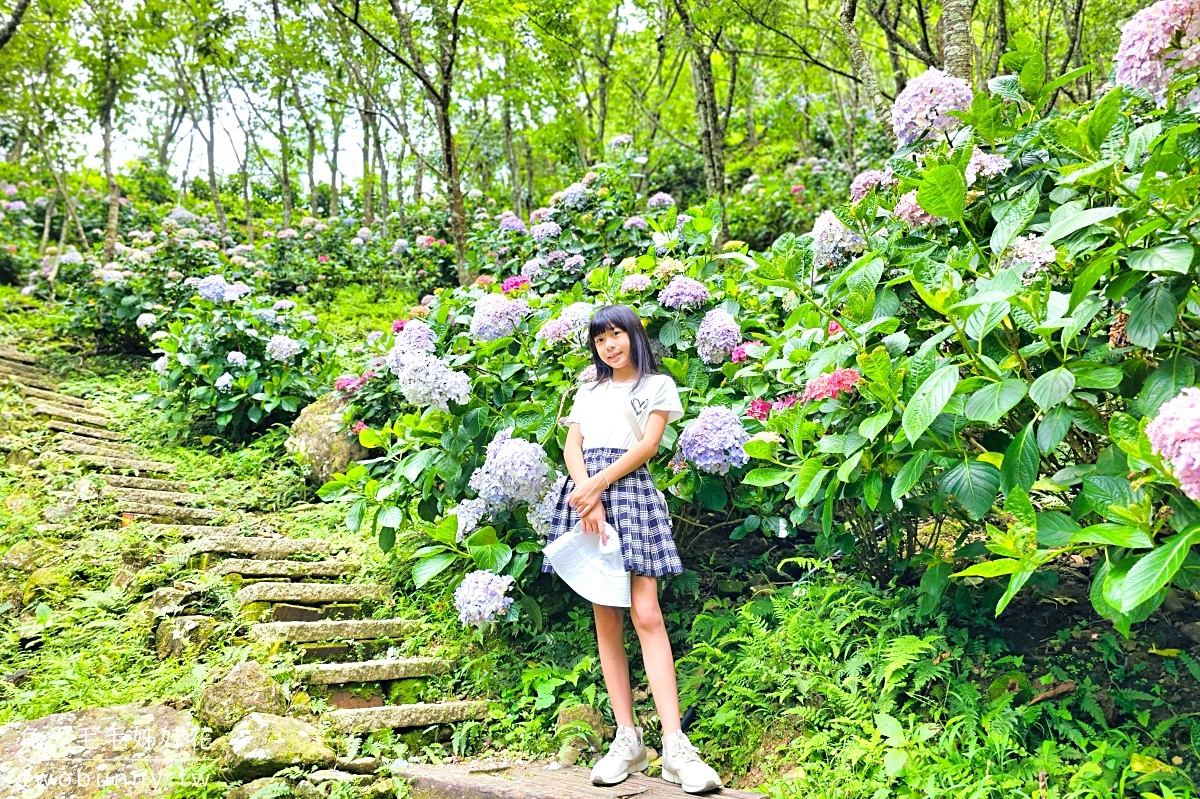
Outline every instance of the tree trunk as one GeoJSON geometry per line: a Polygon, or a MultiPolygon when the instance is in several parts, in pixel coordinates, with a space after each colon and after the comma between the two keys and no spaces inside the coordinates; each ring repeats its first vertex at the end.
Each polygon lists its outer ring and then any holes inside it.
{"type": "Polygon", "coordinates": [[[502,118],[505,152],[508,166],[512,211],[519,216],[523,216],[521,197],[521,180],[520,167],[517,157],[512,126],[512,118],[510,101],[506,97],[503,107],[502,118]]]}
{"type": "Polygon", "coordinates": [[[328,215],[338,216],[339,212],[340,198],[338,180],[338,162],[342,120],[340,113],[332,122],[333,126],[332,135],[332,146],[328,158],[328,164],[330,171],[330,198],[328,215]]]}
{"type": "Polygon", "coordinates": [[[7,162],[11,164],[19,163],[23,155],[24,148],[27,140],[24,128],[17,135],[7,153],[6,158],[7,162]]]}
{"type": "Polygon", "coordinates": [[[403,171],[406,146],[402,139],[400,143],[400,150],[396,160],[396,198],[398,219],[397,226],[398,232],[402,232],[406,221],[404,181],[404,175],[403,171]]]}
{"type": "Polygon", "coordinates": [[[282,86],[276,93],[276,106],[281,165],[280,171],[283,197],[283,224],[284,228],[291,227],[291,221],[294,204],[290,179],[290,167],[291,153],[289,137],[287,133],[283,109],[282,86]]]}
{"type": "MultiPolygon", "coordinates": [[[[49,242],[49,239],[57,203],[57,195],[51,194],[48,199],[45,210],[43,229],[41,240],[38,252],[39,255],[44,255],[49,242]]],[[[62,228],[65,230],[67,226],[63,223],[62,228]]]]}
{"type": "Polygon", "coordinates": [[[253,144],[249,130],[245,130],[245,154],[242,166],[242,188],[245,211],[245,223],[247,235],[247,242],[251,247],[254,243],[252,204],[252,196],[250,182],[249,166],[252,155],[253,144]]]}
{"type": "Polygon", "coordinates": [[[444,87],[442,95],[443,102],[434,106],[444,166],[447,197],[449,204],[452,236],[455,250],[457,275],[461,285],[467,285],[469,278],[466,262],[466,245],[467,231],[465,210],[461,188],[456,149],[451,126],[448,87],[444,87]]]}
{"type": "Polygon", "coordinates": [[[419,208],[423,202],[423,191],[425,171],[425,164],[423,159],[418,156],[417,161],[414,179],[413,190],[414,195],[413,200],[414,206],[419,208]]]}
{"type": "Polygon", "coordinates": [[[721,201],[724,193],[724,132],[716,99],[711,57],[711,48],[704,46],[683,0],[675,0],[675,6],[681,20],[690,51],[695,99],[695,103],[706,188],[709,194],[721,201]]]}
{"type": "Polygon", "coordinates": [[[375,156],[375,162],[379,176],[379,214],[382,230],[385,235],[388,231],[387,218],[390,212],[390,193],[388,163],[384,156],[383,143],[377,115],[372,121],[374,129],[373,133],[375,156]]]}
{"type": "MultiPolygon", "coordinates": [[[[857,0],[841,0],[839,23],[847,42],[854,71],[861,82],[880,121],[885,123],[890,117],[890,105],[882,95],[874,72],[863,47],[861,39],[855,26],[855,20],[857,8],[857,0]]],[[[894,143],[895,140],[890,125],[884,125],[894,143]]]]}
{"type": "Polygon", "coordinates": [[[365,102],[365,108],[361,116],[361,122],[363,129],[362,159],[363,163],[362,192],[363,214],[363,224],[369,227],[374,223],[374,177],[372,169],[372,126],[370,120],[371,104],[368,96],[365,102]]]}
{"type": "Polygon", "coordinates": [[[217,178],[215,166],[215,114],[213,98],[209,83],[206,69],[200,68],[200,80],[205,104],[206,120],[208,132],[205,138],[208,172],[208,183],[220,234],[223,239],[227,234],[227,221],[225,211],[220,196],[220,188],[217,178]]]}
{"type": "Polygon", "coordinates": [[[306,172],[309,202],[309,212],[312,217],[317,217],[315,173],[314,168],[317,146],[317,132],[314,124],[302,101],[298,88],[297,82],[293,78],[291,82],[293,102],[306,132],[307,141],[306,160],[306,172]]]}
{"type": "Polygon", "coordinates": [[[973,68],[974,52],[975,48],[971,30],[971,20],[972,4],[971,0],[944,0],[942,14],[939,22],[943,59],[946,73],[954,77],[961,78],[971,85],[974,79],[973,68]]]}
{"type": "Polygon", "coordinates": [[[30,0],[19,0],[16,7],[5,24],[0,30],[0,51],[4,48],[14,35],[27,9],[30,4],[30,0]]]}
{"type": "Polygon", "coordinates": [[[112,166],[113,107],[116,100],[116,87],[110,77],[110,101],[105,103],[102,109],[101,118],[103,134],[103,162],[108,194],[108,211],[103,250],[103,262],[107,263],[113,260],[117,239],[120,204],[120,190],[112,166]]]}

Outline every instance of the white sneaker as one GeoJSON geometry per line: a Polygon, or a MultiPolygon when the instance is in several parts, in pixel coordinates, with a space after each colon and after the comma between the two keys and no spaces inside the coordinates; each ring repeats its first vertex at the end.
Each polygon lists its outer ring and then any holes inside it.
{"type": "Polygon", "coordinates": [[[596,785],[615,785],[625,780],[630,774],[646,770],[649,765],[647,750],[642,740],[641,729],[619,725],[609,751],[591,770],[591,782],[596,785]]]}
{"type": "Polygon", "coordinates": [[[722,788],[721,780],[716,771],[702,761],[697,750],[682,731],[676,731],[664,743],[664,751],[661,762],[662,776],[666,781],[680,785],[686,793],[700,793],[722,788]]]}

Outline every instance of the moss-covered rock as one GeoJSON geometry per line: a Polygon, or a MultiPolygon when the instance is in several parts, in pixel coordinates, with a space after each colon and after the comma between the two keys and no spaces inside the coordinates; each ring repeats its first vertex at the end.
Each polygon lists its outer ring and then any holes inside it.
{"type": "Polygon", "coordinates": [[[55,560],[58,554],[58,549],[53,545],[41,539],[26,539],[18,542],[10,547],[0,559],[0,568],[31,573],[40,567],[48,564],[55,560]]]}
{"type": "Polygon", "coordinates": [[[205,616],[182,616],[163,619],[159,624],[156,633],[156,649],[159,659],[178,658],[197,654],[205,648],[215,628],[215,620],[205,616]]]}
{"type": "Polygon", "coordinates": [[[298,456],[305,468],[309,481],[316,486],[324,484],[337,472],[345,472],[351,463],[368,457],[367,451],[344,429],[343,412],[340,400],[332,392],[303,409],[291,428],[291,435],[285,445],[288,451],[298,456]]]}
{"type": "Polygon", "coordinates": [[[264,713],[251,713],[236,724],[229,734],[215,741],[210,750],[223,772],[233,779],[253,779],[272,775],[284,768],[295,766],[305,769],[332,767],[336,762],[336,755],[325,743],[319,730],[311,725],[292,718],[264,713]]]}
{"type": "Polygon", "coordinates": [[[247,661],[236,666],[221,680],[205,690],[196,705],[196,717],[199,722],[222,734],[232,729],[238,721],[253,712],[282,715],[286,712],[286,701],[279,685],[255,661],[247,661]]]}
{"type": "Polygon", "coordinates": [[[55,597],[67,591],[70,586],[70,579],[64,570],[58,566],[44,566],[34,570],[26,581],[24,587],[22,597],[24,605],[30,605],[36,600],[55,597]]]}

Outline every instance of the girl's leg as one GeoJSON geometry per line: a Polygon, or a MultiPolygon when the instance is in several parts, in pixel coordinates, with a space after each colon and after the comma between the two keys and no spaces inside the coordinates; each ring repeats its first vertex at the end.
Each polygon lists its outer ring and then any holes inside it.
{"type": "Polygon", "coordinates": [[[674,660],[658,599],[657,578],[633,575],[631,579],[631,616],[641,644],[644,664],[661,725],[664,740],[681,727],[678,693],[674,660]]]}
{"type": "Polygon", "coordinates": [[[604,678],[617,726],[634,727],[628,660],[623,639],[624,610],[619,608],[594,604],[598,646],[604,678]]]}

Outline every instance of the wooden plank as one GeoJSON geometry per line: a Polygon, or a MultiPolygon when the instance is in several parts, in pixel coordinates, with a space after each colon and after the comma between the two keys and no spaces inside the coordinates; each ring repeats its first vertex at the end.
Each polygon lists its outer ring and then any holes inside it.
{"type": "MultiPolygon", "coordinates": [[[[471,768],[470,764],[463,766],[436,766],[411,764],[398,773],[408,782],[411,797],[415,799],[622,799],[629,796],[644,799],[677,799],[685,795],[680,788],[661,779],[635,774],[616,786],[595,786],[591,784],[589,770],[578,766],[554,768],[557,764],[535,763],[516,763],[508,767],[471,768]]],[[[740,799],[762,799],[762,793],[730,789],[719,789],[704,796],[740,799]]]]}

